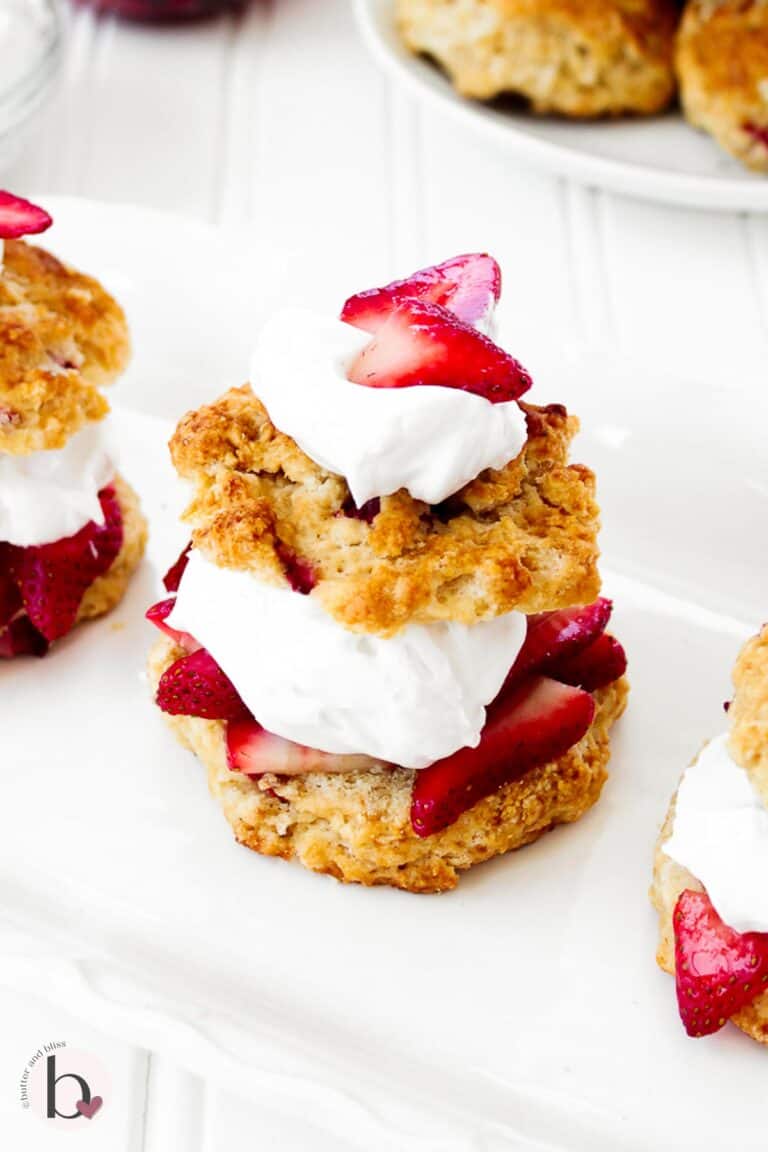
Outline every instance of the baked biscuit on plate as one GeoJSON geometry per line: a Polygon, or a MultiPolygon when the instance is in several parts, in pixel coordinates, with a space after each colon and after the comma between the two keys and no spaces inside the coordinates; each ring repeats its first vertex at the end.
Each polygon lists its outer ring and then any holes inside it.
{"type": "Polygon", "coordinates": [[[129,333],[121,308],[98,282],[68,267],[44,249],[29,245],[20,237],[44,231],[52,223],[45,211],[8,193],[0,192],[0,527],[0,658],[43,653],[82,620],[106,613],[120,601],[143,552],[147,530],[135,494],[115,470],[104,447],[101,423],[109,408],[100,386],[111,383],[128,362],[129,333]]]}
{"type": "Polygon", "coordinates": [[[395,0],[396,21],[409,50],[432,57],[447,71],[461,95],[484,100],[511,93],[525,98],[536,113],[552,113],[581,118],[619,115],[625,113],[652,114],[665,108],[674,97],[673,49],[678,13],[673,0],[443,0],[395,0]]]}
{"type": "Polygon", "coordinates": [[[763,0],[688,0],[677,41],[676,62],[682,104],[688,120],[694,125],[710,133],[724,149],[755,171],[768,172],[768,4],[763,0]]]}
{"type": "Polygon", "coordinates": [[[716,1032],[730,1020],[755,1040],[768,1045],[768,796],[766,768],[768,761],[768,627],[743,648],[734,671],[735,696],[729,708],[729,730],[707,744],[685,773],[668,812],[657,846],[651,898],[660,916],[659,966],[676,976],[679,1011],[688,1035],[699,1036],[716,1032]]]}
{"type": "Polygon", "coordinates": [[[150,683],[178,739],[197,754],[238,840],[261,853],[289,858],[348,882],[386,884],[417,892],[446,891],[472,865],[532,841],[556,824],[577,820],[599,797],[606,776],[610,729],[626,704],[625,652],[606,630],[612,605],[600,595],[594,477],[566,459],[576,422],[559,406],[540,408],[519,402],[532,382],[523,367],[486,335],[500,288],[499,267],[486,255],[463,256],[347,300],[339,321],[292,308],[269,321],[257,343],[252,383],[183,418],[171,442],[173,460],[195,489],[187,514],[192,544],[165,579],[170,597],[150,609],[149,617],[164,634],[150,655],[150,683]]]}

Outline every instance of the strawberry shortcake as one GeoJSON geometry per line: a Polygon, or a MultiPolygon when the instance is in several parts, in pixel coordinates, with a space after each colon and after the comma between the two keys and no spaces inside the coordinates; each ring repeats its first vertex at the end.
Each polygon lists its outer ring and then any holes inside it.
{"type": "Polygon", "coordinates": [[[119,602],[143,552],[147,529],[134,493],[116,472],[105,449],[101,422],[109,408],[100,388],[118,376],[128,360],[129,340],[123,311],[96,281],[68,267],[44,249],[27,244],[21,237],[45,231],[53,221],[42,209],[6,192],[0,192],[0,657],[44,654],[79,621],[106,613],[119,602]]]}
{"type": "Polygon", "coordinates": [[[174,465],[194,489],[185,517],[193,540],[165,579],[169,595],[147,614],[163,634],[151,653],[150,674],[157,701],[181,742],[198,754],[238,840],[258,852],[290,858],[343,880],[430,893],[453,888],[461,870],[533,840],[557,824],[576,820],[597,800],[606,776],[611,725],[623,710],[627,691],[623,648],[607,631],[612,604],[600,596],[594,475],[566,459],[577,422],[559,405],[540,407],[521,402],[532,381],[523,367],[488,335],[501,286],[498,264],[487,255],[469,255],[418,272],[406,280],[350,297],[337,319],[291,308],[269,320],[256,345],[251,384],[185,416],[170,443],[174,465]]]}
{"type": "Polygon", "coordinates": [[[719,1031],[730,1020],[757,1041],[768,1045],[768,841],[768,630],[768,625],[741,650],[733,673],[735,696],[728,709],[729,729],[708,743],[685,773],[671,805],[658,842],[651,898],[660,915],[659,966],[675,975],[680,1016],[688,1035],[699,1037],[719,1031]]]}

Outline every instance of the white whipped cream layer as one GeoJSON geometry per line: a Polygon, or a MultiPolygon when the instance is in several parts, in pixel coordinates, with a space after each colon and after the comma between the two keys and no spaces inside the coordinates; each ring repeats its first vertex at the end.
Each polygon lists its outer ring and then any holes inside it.
{"type": "Polygon", "coordinates": [[[276,735],[333,754],[362,754],[417,770],[466,746],[477,746],[485,720],[485,706],[496,697],[525,639],[526,617],[517,612],[471,626],[455,623],[410,625],[390,639],[358,634],[341,627],[313,597],[263,583],[248,572],[219,568],[193,550],[180,586],[176,603],[167,623],[191,634],[212,654],[261,725],[276,735]]]}
{"type": "Polygon", "coordinates": [[[768,932],[768,811],[753,788],[746,773],[730,756],[727,743],[728,737],[724,734],[711,741],[702,751],[697,761],[687,769],[679,788],[673,832],[664,849],[667,855],[686,868],[703,884],[720,918],[738,932],[768,932]]]}
{"type": "Polygon", "coordinates": [[[303,309],[287,309],[276,314],[266,325],[258,339],[252,363],[251,382],[276,427],[293,438],[302,450],[320,466],[345,478],[358,508],[371,498],[389,495],[404,487],[415,498],[436,505],[475,478],[485,468],[500,468],[519,455],[527,437],[525,416],[516,401],[494,404],[479,395],[448,387],[369,388],[347,380],[347,370],[372,336],[340,321],[323,318],[303,309]]]}
{"type": "Polygon", "coordinates": [[[104,447],[104,433],[100,424],[90,424],[74,435],[62,449],[36,452],[25,456],[0,454],[0,540],[24,547],[46,544],[74,535],[90,521],[103,524],[104,518],[97,493],[112,481],[115,469],[104,447]]]}

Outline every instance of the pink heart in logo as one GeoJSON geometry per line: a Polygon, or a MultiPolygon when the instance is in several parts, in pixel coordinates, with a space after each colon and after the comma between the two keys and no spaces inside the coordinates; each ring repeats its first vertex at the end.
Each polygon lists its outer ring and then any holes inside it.
{"type": "Polygon", "coordinates": [[[77,1112],[89,1119],[92,1119],[102,1106],[103,1100],[101,1096],[96,1095],[92,1097],[89,1104],[82,1100],[78,1101],[76,1105],[77,1112]]]}

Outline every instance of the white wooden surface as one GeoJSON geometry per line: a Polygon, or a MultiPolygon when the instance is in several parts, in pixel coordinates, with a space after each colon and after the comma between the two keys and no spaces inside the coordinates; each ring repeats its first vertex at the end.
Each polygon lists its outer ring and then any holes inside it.
{"type": "MultiPolygon", "coordinates": [[[[85,11],[72,16],[64,79],[33,144],[2,182],[20,192],[46,191],[143,204],[248,227],[255,252],[254,277],[269,269],[266,298],[295,283],[300,298],[340,294],[459,251],[486,248],[500,258],[506,277],[504,306],[508,328],[520,334],[515,352],[535,370],[585,346],[598,354],[608,334],[642,381],[643,364],[661,364],[700,384],[703,403],[710,387],[733,387],[735,400],[746,383],[768,385],[768,218],[676,211],[622,199],[517,169],[507,156],[435,114],[421,109],[380,75],[360,46],[346,0],[254,0],[246,15],[180,31],[139,29],[95,20],[85,11]]],[[[135,1050],[97,1034],[41,998],[45,989],[34,985],[23,1004],[0,990],[0,1144],[24,1152],[52,1149],[60,1137],[20,1111],[15,1083],[29,1051],[58,1033],[100,1055],[112,1071],[116,1097],[92,1147],[117,1152],[215,1152],[237,1146],[272,1152],[321,1152],[330,1145],[320,1117],[286,1116],[268,1132],[250,1106],[218,1086],[206,1085],[152,1053],[135,1050]]]]}

